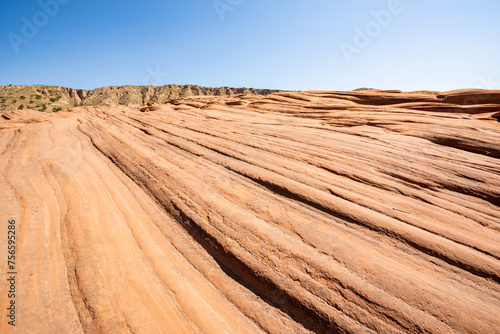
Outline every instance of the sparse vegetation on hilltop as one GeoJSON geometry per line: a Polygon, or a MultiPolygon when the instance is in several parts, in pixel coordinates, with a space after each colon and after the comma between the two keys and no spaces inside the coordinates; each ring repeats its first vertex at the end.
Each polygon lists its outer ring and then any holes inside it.
{"type": "Polygon", "coordinates": [[[15,103],[19,100],[25,100],[27,95],[31,98],[30,105],[37,104],[35,107],[28,105],[22,105],[26,108],[42,111],[59,111],[79,106],[116,105],[138,105],[149,102],[162,103],[177,98],[204,95],[234,95],[238,94],[259,95],[267,95],[278,91],[279,90],[244,88],[232,88],[228,87],[214,88],[191,85],[140,86],[114,86],[98,88],[93,90],[78,90],[64,87],[37,85],[22,85],[14,86],[11,85],[7,86],[0,86],[0,103],[0,111],[7,110],[16,110],[19,106],[15,103]]]}

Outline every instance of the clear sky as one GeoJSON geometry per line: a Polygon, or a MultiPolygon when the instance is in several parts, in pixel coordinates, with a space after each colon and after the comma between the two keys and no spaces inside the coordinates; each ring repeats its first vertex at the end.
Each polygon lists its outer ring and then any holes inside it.
{"type": "Polygon", "coordinates": [[[17,84],[47,84],[89,89],[108,85],[177,84],[194,84],[213,87],[226,86],[304,90],[308,89],[349,90],[361,87],[409,90],[429,89],[442,91],[460,88],[500,88],[500,1],[496,0],[265,0],[84,0],[2,0],[0,4],[0,85],[17,84]]]}

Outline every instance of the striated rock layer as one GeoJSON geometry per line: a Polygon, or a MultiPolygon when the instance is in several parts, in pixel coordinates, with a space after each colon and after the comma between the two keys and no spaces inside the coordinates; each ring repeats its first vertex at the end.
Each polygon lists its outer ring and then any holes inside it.
{"type": "MultiPolygon", "coordinates": [[[[25,333],[494,333],[500,333],[500,91],[413,92],[373,91],[357,92],[325,92],[278,93],[267,96],[195,97],[136,107],[81,107],[53,115],[29,111],[7,112],[0,116],[0,173],[1,218],[0,245],[7,245],[7,220],[17,221],[17,331],[25,333]]],[[[7,325],[8,285],[3,275],[0,286],[0,332],[7,333],[13,329],[7,325]]],[[[2,274],[7,272],[6,252],[2,258],[2,274]]]]}

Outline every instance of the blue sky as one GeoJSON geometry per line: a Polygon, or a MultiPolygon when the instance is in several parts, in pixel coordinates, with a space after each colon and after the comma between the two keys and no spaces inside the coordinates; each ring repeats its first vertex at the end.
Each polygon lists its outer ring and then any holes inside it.
{"type": "Polygon", "coordinates": [[[442,91],[460,88],[500,88],[500,0],[404,0],[330,1],[256,0],[181,0],[176,1],[86,0],[24,0],[20,1],[1,1],[0,6],[0,85],[15,84],[44,84],[90,89],[107,85],[178,84],[195,84],[214,87],[225,86],[304,90],[308,89],[349,90],[361,87],[409,90],[429,89],[442,91]]]}

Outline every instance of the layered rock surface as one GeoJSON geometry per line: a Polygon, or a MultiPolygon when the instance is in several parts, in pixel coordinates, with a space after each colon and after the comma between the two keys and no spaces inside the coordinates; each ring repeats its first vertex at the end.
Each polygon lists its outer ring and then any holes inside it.
{"type": "MultiPolygon", "coordinates": [[[[467,90],[444,93],[383,91],[278,93],[267,96],[195,97],[137,107],[81,107],[51,115],[29,111],[4,112],[0,117],[0,170],[1,218],[0,245],[7,245],[6,221],[16,219],[18,226],[18,331],[29,333],[414,333],[497,333],[500,326],[500,105],[500,92],[467,90]]],[[[8,287],[3,276],[0,285],[0,317],[6,319],[8,287]]],[[[0,333],[11,331],[5,321],[0,322],[0,333]]],[[[2,273],[6,273],[6,260],[2,259],[2,273]]]]}

